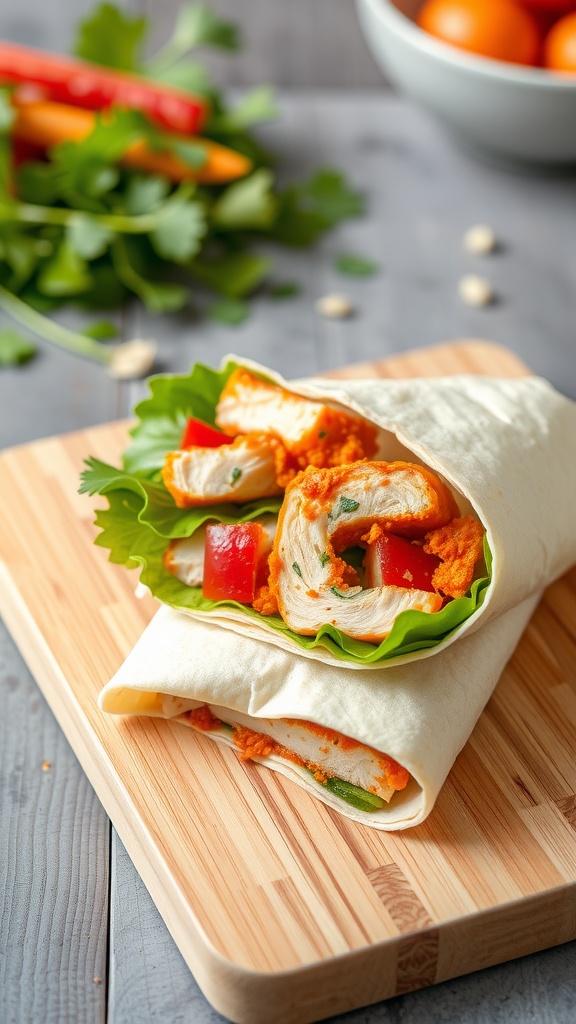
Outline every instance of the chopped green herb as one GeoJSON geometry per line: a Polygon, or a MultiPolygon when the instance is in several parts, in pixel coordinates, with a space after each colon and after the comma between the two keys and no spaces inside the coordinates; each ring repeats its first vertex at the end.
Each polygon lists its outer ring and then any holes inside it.
{"type": "Polygon", "coordinates": [[[236,483],[236,481],[240,478],[242,474],[242,470],[238,467],[234,467],[232,471],[232,484],[236,483]]]}
{"type": "Polygon", "coordinates": [[[335,260],[335,267],[340,273],[352,276],[370,276],[376,273],[379,268],[377,263],[362,257],[351,254],[343,254],[335,260]]]}
{"type": "Polygon", "coordinates": [[[323,568],[330,560],[330,556],[327,551],[323,551],[319,556],[320,563],[323,568]]]}
{"type": "Polygon", "coordinates": [[[324,430],[318,433],[318,438],[320,439],[324,439],[327,435],[328,437],[328,432],[324,430]]]}
{"type": "Polygon", "coordinates": [[[338,503],[330,513],[328,513],[328,518],[333,520],[338,518],[343,514],[352,512],[359,508],[359,502],[354,499],[343,496],[340,496],[338,503]]]}
{"type": "Polygon", "coordinates": [[[334,595],[342,599],[351,599],[359,595],[361,591],[361,589],[354,588],[352,592],[350,591],[344,591],[333,585],[330,589],[334,595]]]}
{"type": "Polygon", "coordinates": [[[0,329],[0,366],[11,366],[27,362],[35,355],[37,350],[35,345],[17,332],[9,328],[0,329]]]}
{"type": "Polygon", "coordinates": [[[295,282],[291,282],[287,281],[273,285],[269,288],[268,295],[275,300],[280,300],[296,296],[300,291],[300,286],[295,282]]]}
{"type": "Polygon", "coordinates": [[[302,578],[302,573],[300,567],[297,562],[293,562],[292,567],[295,573],[301,578],[302,578]]]}
{"type": "Polygon", "coordinates": [[[210,306],[207,312],[210,318],[218,322],[231,326],[235,326],[240,324],[246,320],[249,314],[249,309],[245,302],[238,299],[227,298],[219,301],[210,306]]]}

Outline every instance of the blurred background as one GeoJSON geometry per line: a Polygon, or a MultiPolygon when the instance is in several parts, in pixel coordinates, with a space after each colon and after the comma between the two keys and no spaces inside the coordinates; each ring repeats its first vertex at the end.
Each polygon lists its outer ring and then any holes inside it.
{"type": "MultiPolygon", "coordinates": [[[[232,20],[239,26],[244,43],[242,51],[231,61],[229,57],[207,53],[205,62],[222,85],[249,86],[268,81],[282,87],[359,88],[378,86],[382,83],[382,76],[370,54],[362,37],[353,0],[217,0],[209,5],[220,17],[232,20]]],[[[74,32],[70,17],[71,4],[65,0],[53,0],[43,5],[33,0],[4,0],[2,16],[2,35],[27,45],[59,51],[69,51],[74,32]]],[[[119,5],[128,11],[142,12],[153,20],[154,28],[149,40],[151,52],[168,39],[180,5],[179,0],[146,0],[119,5]]],[[[95,6],[92,0],[78,0],[74,5],[74,18],[77,23],[95,6]]]]}

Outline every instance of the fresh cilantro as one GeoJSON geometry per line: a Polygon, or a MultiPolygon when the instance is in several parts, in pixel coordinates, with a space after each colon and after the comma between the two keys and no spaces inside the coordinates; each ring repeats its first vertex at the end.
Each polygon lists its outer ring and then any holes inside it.
{"type": "Polygon", "coordinates": [[[272,225],[277,212],[277,203],[272,191],[273,177],[271,170],[261,168],[248,177],[228,186],[213,206],[211,212],[212,223],[218,228],[229,230],[266,229],[272,225]]]}
{"type": "Polygon", "coordinates": [[[279,116],[279,110],[275,103],[273,87],[262,86],[252,90],[232,109],[213,118],[211,125],[212,130],[219,132],[243,131],[257,124],[274,120],[279,116]]]}
{"type": "Polygon", "coordinates": [[[281,300],[293,297],[299,294],[300,290],[300,286],[295,282],[288,281],[275,284],[270,287],[267,294],[273,299],[277,300],[281,300]]]}
{"type": "Polygon", "coordinates": [[[271,259],[246,251],[241,251],[229,254],[221,253],[211,257],[197,257],[190,262],[188,267],[193,276],[204,284],[218,292],[231,298],[242,298],[248,295],[259,285],[266,275],[271,265],[271,259]]]}
{"type": "Polygon", "coordinates": [[[72,216],[66,229],[66,235],[68,246],[77,256],[87,260],[95,259],[105,253],[113,236],[113,231],[93,218],[89,214],[79,213],[72,216]]]}
{"type": "Polygon", "coordinates": [[[127,15],[113,4],[105,2],[99,5],[91,16],[79,25],[74,51],[77,56],[87,61],[127,71],[137,71],[139,50],[147,31],[147,21],[145,17],[127,15]]]}
{"type": "Polygon", "coordinates": [[[106,341],[115,339],[118,335],[118,329],[115,324],[108,320],[97,321],[83,329],[82,333],[87,337],[99,341],[106,341]]]}
{"type": "Polygon", "coordinates": [[[206,231],[205,211],[200,203],[190,200],[191,188],[182,185],[180,189],[167,200],[150,235],[151,242],[157,253],[165,259],[172,260],[176,263],[185,263],[199,250],[202,238],[206,231]]]}
{"type": "Polygon", "coordinates": [[[338,503],[328,514],[328,518],[332,520],[339,518],[343,514],[349,513],[355,511],[359,508],[359,502],[354,499],[344,496],[340,496],[338,503]]]}
{"type": "Polygon", "coordinates": [[[249,314],[249,310],[247,304],[239,299],[229,298],[223,298],[209,307],[207,312],[209,317],[217,322],[231,326],[235,326],[240,324],[246,320],[249,314]]]}
{"type": "Polygon", "coordinates": [[[328,436],[328,432],[324,430],[320,430],[322,431],[319,431],[318,436],[319,439],[323,439],[328,436]]]}
{"type": "Polygon", "coordinates": [[[324,567],[330,560],[330,555],[325,551],[319,555],[319,560],[322,567],[324,567]]]}
{"type": "Polygon", "coordinates": [[[231,480],[232,484],[236,483],[240,478],[242,474],[242,470],[238,467],[234,467],[232,471],[231,480]]]}
{"type": "Polygon", "coordinates": [[[295,573],[301,578],[302,578],[302,572],[298,563],[296,561],[292,563],[292,568],[295,573]]]}
{"type": "MultiPolygon", "coordinates": [[[[271,241],[294,246],[309,245],[343,218],[361,212],[362,200],[338,172],[328,168],[279,192],[270,159],[252,133],[253,126],[278,116],[272,88],[264,85],[250,90],[231,106],[213,83],[205,66],[197,61],[196,50],[207,45],[230,51],[238,47],[237,28],[202,4],[185,3],[180,7],[172,37],[153,58],[143,63],[141,56],[148,21],[103,1],[78,28],[76,52],[82,59],[164,82],[206,97],[211,112],[203,135],[249,158],[253,169],[241,179],[225,183],[192,185],[126,166],[127,149],[142,144],[145,152],[171,154],[186,164],[191,181],[207,160],[207,144],[162,130],[140,111],[111,107],[93,114],[93,130],[82,139],[70,139],[50,148],[41,160],[26,160],[14,171],[9,130],[14,116],[9,88],[0,91],[0,305],[27,329],[30,325],[26,310],[49,313],[70,300],[86,309],[113,309],[134,295],[155,313],[174,312],[188,305],[191,289],[199,282],[225,298],[208,307],[208,315],[224,324],[240,324],[249,312],[243,300],[257,289],[272,270],[272,257],[253,251],[254,244],[271,241]]],[[[104,363],[107,359],[92,338],[51,328],[49,319],[40,317],[32,328],[49,340],[104,363]]],[[[269,288],[268,297],[280,299],[296,294],[299,286],[287,281],[269,288]]]]}
{"type": "Polygon", "coordinates": [[[278,197],[278,212],[277,217],[270,230],[270,236],[284,244],[297,247],[310,246],[324,232],[336,226],[341,220],[362,214],[364,207],[361,195],[350,187],[341,173],[330,169],[324,169],[317,172],[308,182],[286,188],[278,197]]]}
{"type": "Polygon", "coordinates": [[[348,600],[353,598],[357,596],[361,593],[361,589],[359,590],[355,589],[352,591],[344,591],[335,586],[330,587],[330,589],[333,594],[339,598],[348,600]]]}
{"type": "Polygon", "coordinates": [[[378,271],[378,264],[373,261],[367,259],[353,254],[343,254],[335,259],[335,267],[340,273],[352,276],[370,276],[374,274],[378,271]]]}
{"type": "Polygon", "coordinates": [[[59,245],[52,258],[44,264],[37,280],[39,291],[49,297],[64,297],[73,296],[89,290],[92,280],[86,261],[74,251],[67,240],[63,240],[59,245]]]}
{"type": "Polygon", "coordinates": [[[8,328],[0,329],[0,366],[11,366],[27,362],[34,357],[37,351],[36,346],[23,336],[12,329],[8,328]]]}

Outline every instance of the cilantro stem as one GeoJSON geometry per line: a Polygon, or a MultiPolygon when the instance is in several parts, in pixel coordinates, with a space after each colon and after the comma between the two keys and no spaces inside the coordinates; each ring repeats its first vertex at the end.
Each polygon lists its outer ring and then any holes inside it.
{"type": "Polygon", "coordinates": [[[87,337],[72,331],[39,313],[22,300],[0,285],[0,307],[14,319],[27,329],[58,346],[74,353],[106,364],[110,362],[112,350],[105,348],[97,342],[87,337]]]}
{"type": "Polygon", "coordinates": [[[74,223],[75,218],[85,217],[115,232],[126,234],[143,234],[148,233],[156,227],[166,207],[157,213],[137,215],[107,214],[57,207],[48,207],[24,203],[15,203],[0,209],[0,213],[3,221],[14,221],[19,223],[53,225],[67,227],[74,223]]]}

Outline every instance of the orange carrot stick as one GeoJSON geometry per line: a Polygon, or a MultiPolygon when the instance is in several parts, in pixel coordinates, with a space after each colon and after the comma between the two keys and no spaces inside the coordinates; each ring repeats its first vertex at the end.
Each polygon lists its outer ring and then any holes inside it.
{"type": "MultiPolygon", "coordinates": [[[[208,139],[196,137],[171,136],[184,142],[190,142],[204,150],[206,159],[203,165],[195,169],[170,150],[152,150],[144,140],[137,140],[129,145],[119,162],[123,165],[132,167],[148,172],[163,175],[176,182],[190,180],[205,184],[216,184],[231,181],[243,176],[251,170],[252,162],[243,155],[208,139]]],[[[96,121],[95,113],[75,106],[43,101],[15,102],[16,114],[11,130],[14,138],[47,149],[67,141],[82,141],[93,131],[96,121]]]]}

